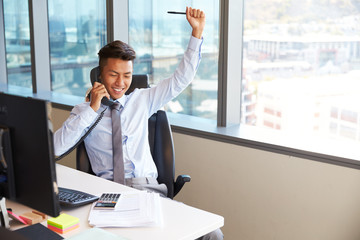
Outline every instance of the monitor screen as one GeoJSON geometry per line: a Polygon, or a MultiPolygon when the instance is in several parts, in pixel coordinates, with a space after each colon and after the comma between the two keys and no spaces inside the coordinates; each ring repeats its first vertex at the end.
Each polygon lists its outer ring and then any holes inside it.
{"type": "Polygon", "coordinates": [[[10,138],[10,144],[15,190],[15,197],[9,197],[13,200],[32,208],[54,217],[59,215],[60,209],[57,193],[57,188],[54,149],[52,131],[52,125],[50,119],[51,107],[49,102],[43,100],[0,93],[0,127],[9,131],[10,138]]]}

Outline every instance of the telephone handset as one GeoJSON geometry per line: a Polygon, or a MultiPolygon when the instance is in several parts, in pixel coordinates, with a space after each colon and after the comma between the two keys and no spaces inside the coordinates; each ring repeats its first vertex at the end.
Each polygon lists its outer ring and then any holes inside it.
{"type": "MultiPolygon", "coordinates": [[[[99,77],[100,75],[100,67],[95,67],[97,68],[93,68],[90,73],[90,77],[92,85],[94,85],[94,81],[102,83],[99,77]]],[[[103,97],[101,101],[101,103],[107,106],[110,106],[114,104],[114,101],[107,98],[108,97],[103,97]]],[[[88,96],[90,100],[90,92],[88,96]]]]}

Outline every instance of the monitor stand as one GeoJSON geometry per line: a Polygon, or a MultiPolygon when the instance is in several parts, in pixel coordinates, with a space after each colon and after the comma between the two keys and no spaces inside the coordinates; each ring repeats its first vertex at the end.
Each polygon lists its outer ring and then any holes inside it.
{"type": "Polygon", "coordinates": [[[6,202],[6,198],[4,197],[0,197],[0,212],[1,224],[2,228],[3,226],[8,229],[10,228],[9,222],[9,218],[7,210],[5,200],[6,202]]]}

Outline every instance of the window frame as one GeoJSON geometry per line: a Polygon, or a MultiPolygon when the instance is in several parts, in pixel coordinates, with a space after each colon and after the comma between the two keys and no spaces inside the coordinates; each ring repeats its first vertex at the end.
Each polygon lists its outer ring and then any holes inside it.
{"type": "Polygon", "coordinates": [[[242,65],[242,54],[243,16],[244,1],[228,0],[220,0],[220,36],[219,57],[218,80],[218,102],[217,125],[223,127],[240,124],[241,114],[241,97],[242,67],[238,68],[242,65]]]}
{"type": "Polygon", "coordinates": [[[50,56],[49,34],[48,15],[48,5],[47,0],[29,0],[29,12],[30,34],[31,67],[32,81],[32,85],[33,93],[41,92],[46,91],[51,91],[51,79],[50,56]],[[46,15],[41,13],[46,12],[46,15]],[[46,22],[45,27],[43,22],[46,22]]]}

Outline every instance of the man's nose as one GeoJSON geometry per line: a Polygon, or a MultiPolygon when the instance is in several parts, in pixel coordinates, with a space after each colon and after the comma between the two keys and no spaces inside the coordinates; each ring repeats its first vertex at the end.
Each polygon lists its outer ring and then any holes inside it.
{"type": "Polygon", "coordinates": [[[119,86],[122,85],[124,82],[124,77],[120,76],[118,76],[115,83],[117,83],[115,84],[119,86]]]}

